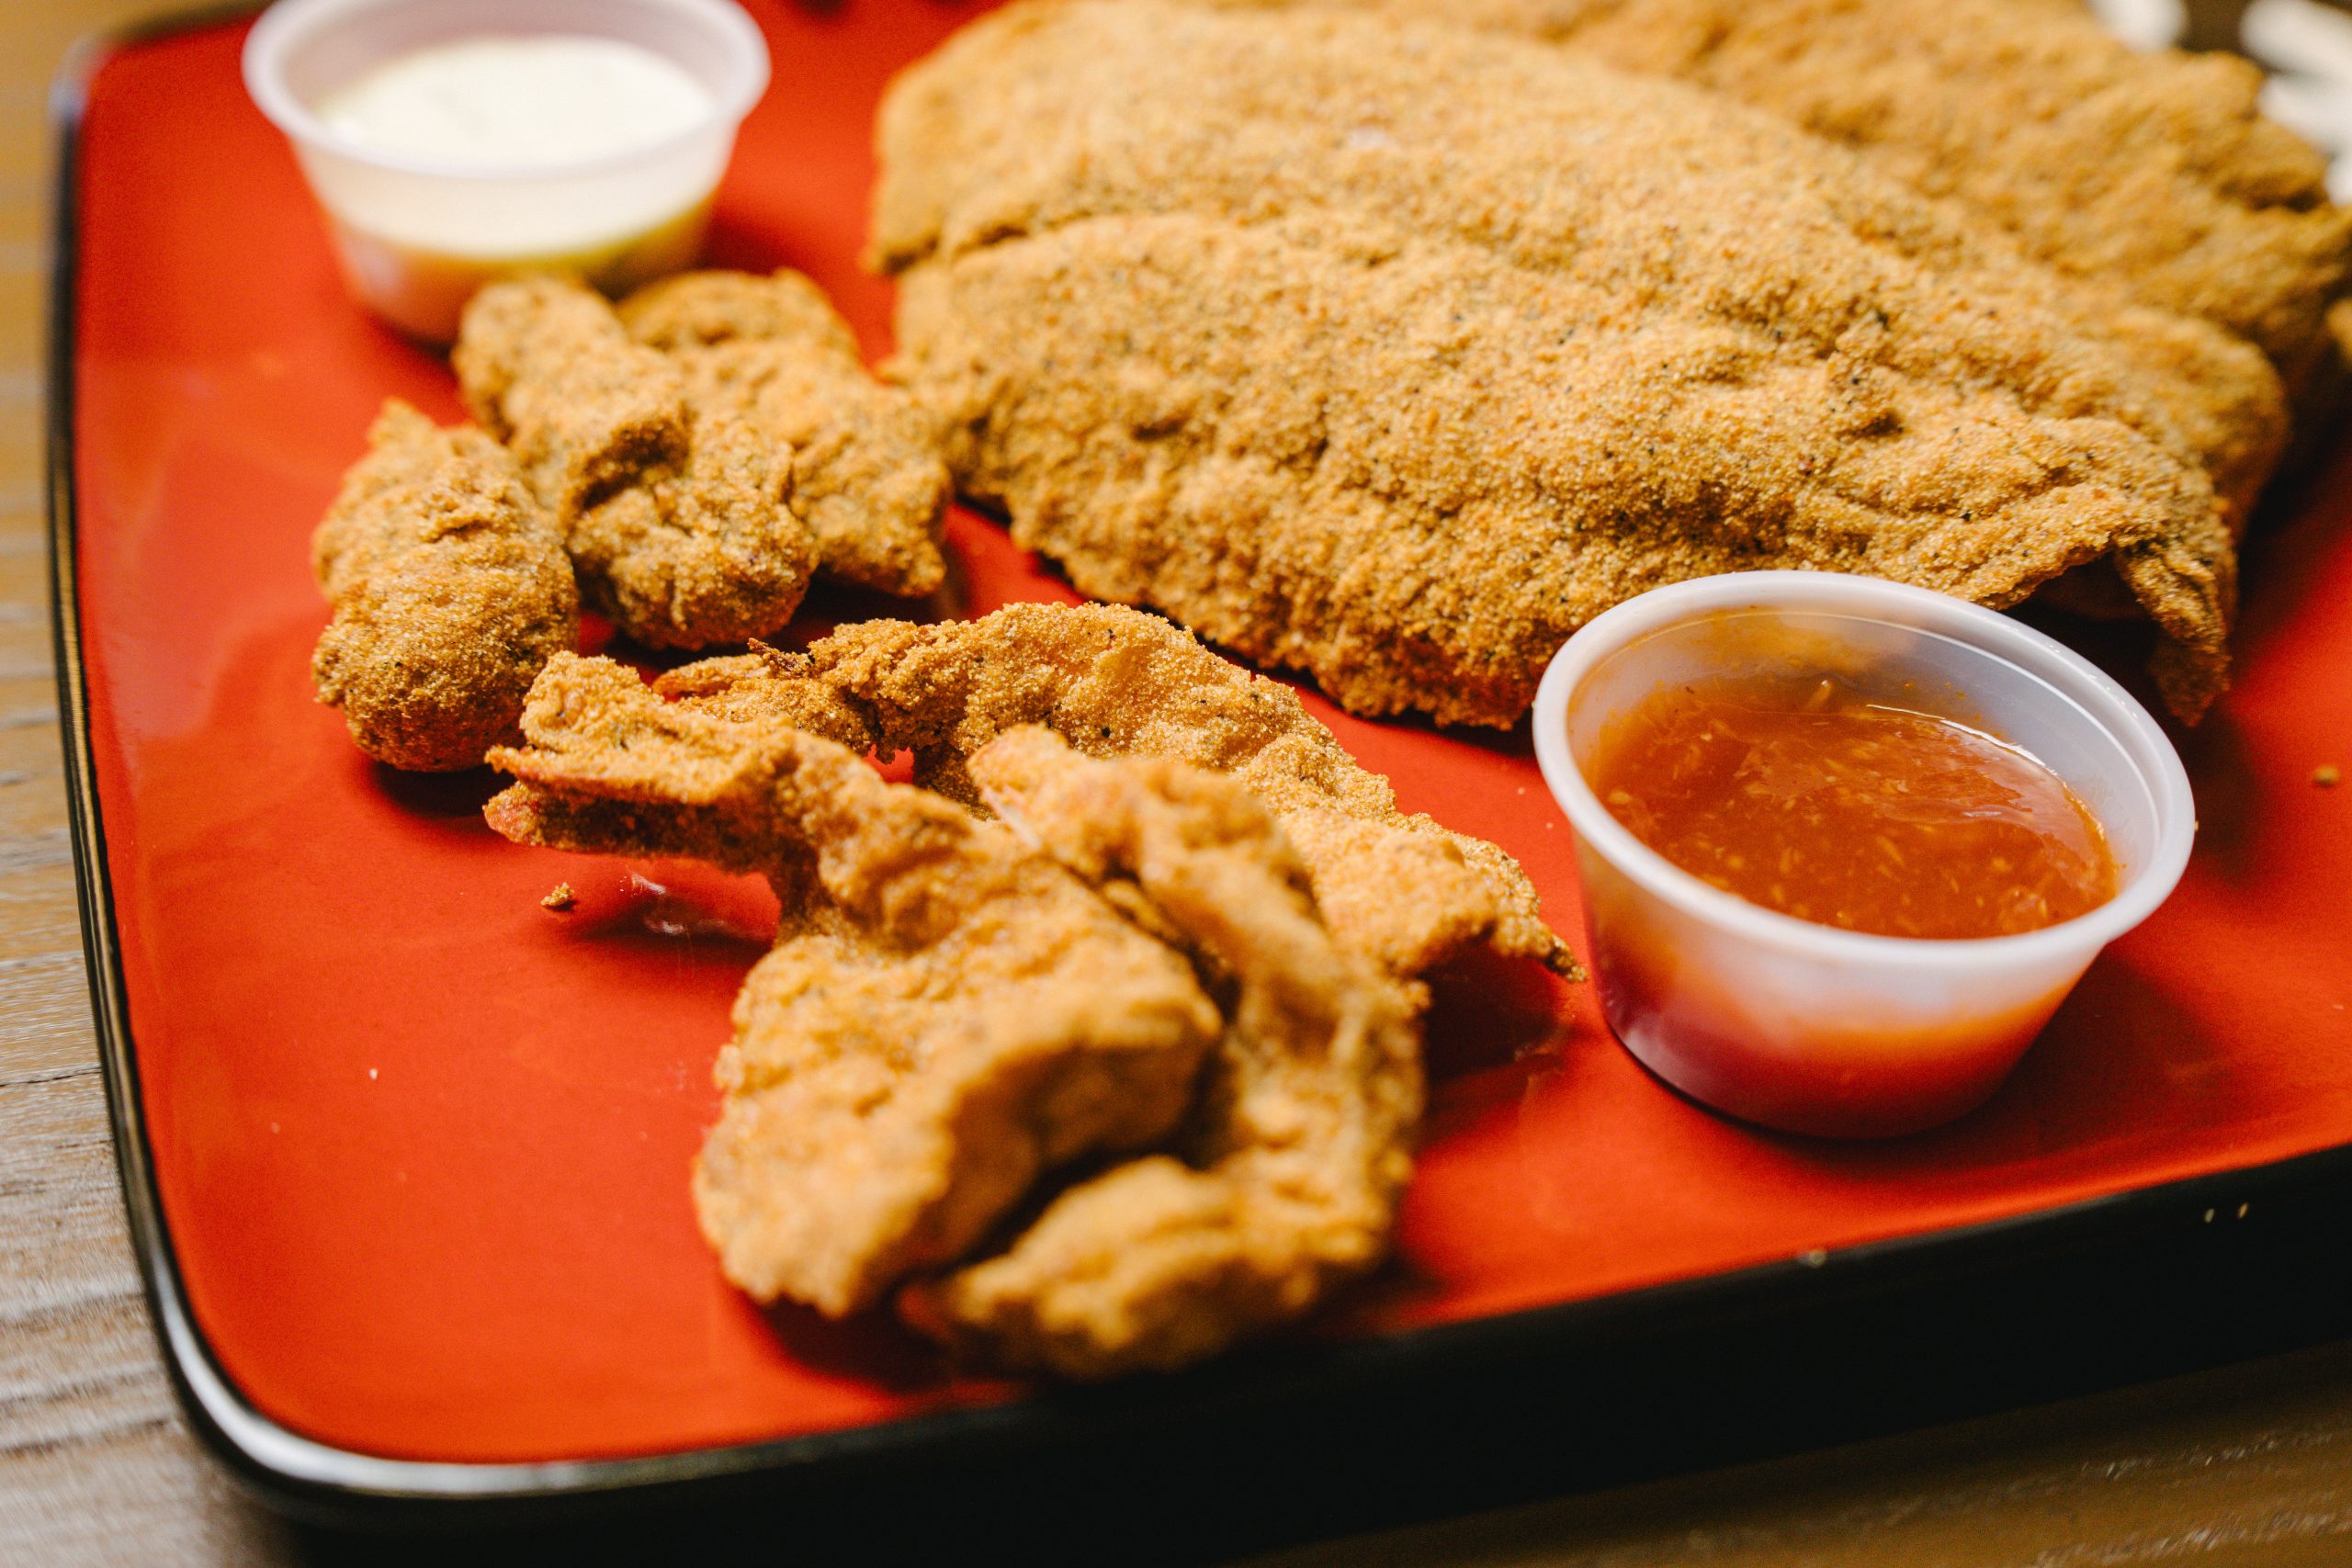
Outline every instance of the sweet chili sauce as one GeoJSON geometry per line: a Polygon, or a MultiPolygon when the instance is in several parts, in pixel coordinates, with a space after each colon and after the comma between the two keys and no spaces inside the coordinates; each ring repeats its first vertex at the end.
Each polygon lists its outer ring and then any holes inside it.
{"type": "Polygon", "coordinates": [[[1912,938],[1980,938],[2023,932],[2067,920],[2104,903],[2117,892],[2118,870],[2100,824],[2058,776],[2025,751],[1951,718],[1894,705],[1836,676],[1800,680],[1728,676],[1664,688],[1611,722],[1586,773],[1607,810],[1643,842],[1688,873],[1753,903],[1814,922],[1857,931],[1912,938]]]}

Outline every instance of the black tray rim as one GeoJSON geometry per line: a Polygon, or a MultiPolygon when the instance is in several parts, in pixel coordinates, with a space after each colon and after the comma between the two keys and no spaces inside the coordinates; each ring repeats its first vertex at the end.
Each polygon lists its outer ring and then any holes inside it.
{"type": "Polygon", "coordinates": [[[1061,1450],[1140,1430],[1162,1415],[1238,1415],[1414,1378],[1504,1367],[1535,1350],[1695,1333],[1834,1301],[1887,1294],[2168,1227],[2242,1219],[2249,1205],[2352,1185],[2352,1144],[1982,1222],[1833,1249],[1657,1286],[1360,1340],[1288,1346],[1251,1352],[1195,1371],[1099,1389],[1044,1390],[1004,1404],[944,1411],[862,1427],[643,1455],[535,1462],[438,1461],[387,1458],[310,1438],[265,1415],[227,1374],[198,1323],[179,1271],[148,1141],[93,755],[78,597],[76,457],[81,145],[90,83],[105,62],[126,49],[242,20],[266,7],[266,0],[232,0],[90,35],[73,47],[51,85],[49,108],[53,150],[45,450],[50,608],[80,925],[116,1157],[133,1248],[166,1371],[193,1432],[238,1479],[279,1511],[334,1526],[432,1529],[609,1515],[722,1489],[831,1483],[1023,1450],[1061,1450]]]}

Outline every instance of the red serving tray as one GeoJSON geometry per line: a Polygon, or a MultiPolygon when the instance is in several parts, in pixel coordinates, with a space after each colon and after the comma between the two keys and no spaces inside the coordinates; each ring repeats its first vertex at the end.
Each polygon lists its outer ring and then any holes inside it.
{"type": "MultiPolygon", "coordinates": [[[[251,1472],[297,1488],[408,1496],[516,1495],[932,1449],[1055,1417],[1023,1386],[959,1376],[894,1325],[757,1309],[724,1282],[688,1206],[687,1165],[717,1107],[708,1070],[756,942],[759,895],[712,875],[515,849],[479,819],[490,775],[410,779],[368,764],[310,694],[307,660],[326,613],[308,570],[308,536],[386,395],[459,416],[446,366],[379,327],[347,299],[291,156],[239,85],[241,22],[126,41],[92,61],[62,131],[54,490],[61,659],[95,992],[132,1213],[171,1360],[202,1428],[251,1472]],[[557,917],[539,899],[568,878],[582,907],[557,917]]],[[[2352,1145],[2352,790],[2314,786],[2319,764],[2352,765],[2351,454],[2252,550],[2236,689],[2183,741],[2203,815],[2197,855],[2172,901],[2101,960],[1997,1099],[1949,1130],[1882,1145],[1839,1145],[1764,1134],[1702,1111],[1650,1078],[1605,1032],[1589,993],[1519,973],[1457,977],[1432,1026],[1433,1111],[1392,1269],[1269,1361],[1366,1377],[1482,1330],[1487,1344],[1560,1343],[1611,1306],[1834,1276],[1849,1258],[1956,1255],[1992,1222],[2080,1223],[2091,1200],[2202,1201],[2307,1176],[2352,1145]]],[[[877,355],[887,348],[891,289],[856,268],[871,183],[870,119],[882,84],[978,7],[856,0],[826,16],[755,1],[776,65],[719,197],[714,261],[812,273],[877,355]]],[[[1524,729],[1506,737],[1352,720],[1309,694],[1310,707],[1412,807],[1501,843],[1529,868],[1561,931],[1582,934],[1567,830],[1539,781],[1524,729]]],[[[954,515],[959,613],[1071,592],[988,519],[954,515]]],[[[836,596],[795,634],[899,607],[836,596]]]]}

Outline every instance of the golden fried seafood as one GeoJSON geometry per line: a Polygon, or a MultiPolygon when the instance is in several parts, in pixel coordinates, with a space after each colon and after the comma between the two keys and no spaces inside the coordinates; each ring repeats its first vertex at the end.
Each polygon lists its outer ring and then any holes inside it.
{"type": "Polygon", "coordinates": [[[2291,385],[2303,382],[2330,346],[2326,317],[2352,269],[2352,213],[2328,201],[2324,156],[2257,110],[2262,73],[2233,54],[2136,51],[2108,33],[2086,8],[2041,0],[1308,0],[1524,35],[1567,45],[1629,70],[1667,73],[1768,109],[1860,153],[1882,171],[1932,196],[1954,197],[2008,233],[2024,252],[2064,273],[2108,281],[2152,305],[2209,319],[2263,347],[2291,385]]]}
{"type": "Polygon", "coordinates": [[[2280,389],[2261,354],[2212,327],[2080,289],[1848,154],[1757,110],[1521,39],[1326,12],[1228,13],[1134,0],[1012,9],[980,21],[899,80],[884,107],[876,254],[901,273],[902,373],[940,409],[959,487],[1010,512],[1015,541],[1055,557],[1091,596],[1156,605],[1250,658],[1306,668],[1348,707],[1500,725],[1524,712],[1543,664],[1577,625],[1644,587],[1713,571],[1792,565],[1871,572],[2006,607],[2073,567],[2109,559],[2167,638],[2158,671],[2173,705],[2193,715],[2223,685],[2235,556],[2207,467],[2233,492],[2269,467],[2284,433],[2280,389]]]}
{"type": "Polygon", "coordinates": [[[854,335],[814,282],[788,269],[768,276],[720,270],[686,274],[651,283],[621,301],[618,316],[637,342],[662,352],[683,376],[687,401],[697,416],[751,428],[794,453],[793,508],[813,533],[820,572],[854,584],[907,598],[930,594],[944,581],[943,514],[950,483],[929,423],[905,392],[876,381],[865,368],[854,335]]]}
{"type": "Polygon", "coordinates": [[[764,1301],[783,1294],[839,1315],[911,1279],[900,1307],[917,1325],[999,1363],[1087,1379],[1189,1363],[1305,1313],[1385,1256],[1420,1111],[1419,971],[1476,941],[1574,970],[1507,856],[1396,812],[1385,782],[1357,766],[1285,689],[1227,664],[1178,630],[1128,610],[1018,606],[962,626],[849,628],[800,657],[765,653],[684,667],[654,691],[609,660],[560,657],[534,686],[522,748],[491,755],[520,781],[487,808],[492,826],[516,841],[608,852],[691,856],[768,875],[784,908],[778,943],[747,981],[718,1071],[726,1102],[696,1167],[696,1208],[729,1279],[764,1301]],[[1054,1195],[998,1258],[969,1262],[1029,1190],[1074,1161],[1147,1151],[1054,1195]],[[856,751],[906,744],[972,804],[879,779],[856,751]],[[1385,877],[1388,902],[1442,905],[1387,919],[1369,886],[1385,877]],[[1290,824],[1303,825],[1325,859],[1315,866],[1291,843],[1290,824]],[[1326,884],[1363,906],[1319,906],[1326,884]]]}
{"type": "Polygon", "coordinates": [[[763,1301],[785,1295],[836,1316],[869,1304],[900,1275],[962,1258],[1046,1168],[1087,1154],[1133,1149],[1167,1135],[1185,1109],[1220,1018],[1184,962],[1007,829],[913,786],[888,784],[845,748],[778,724],[739,724],[662,701],[623,666],[566,655],[539,679],[523,723],[529,744],[491,759],[520,780],[487,808],[492,827],[516,841],[610,852],[691,855],[770,875],[786,908],[777,947],[755,967],[736,1007],[736,1033],[717,1066],[726,1104],[695,1167],[697,1213],[730,1280],[763,1301]]]}
{"type": "Polygon", "coordinates": [[[857,750],[912,750],[917,781],[966,803],[980,799],[966,766],[979,749],[1015,726],[1044,725],[1091,757],[1162,756],[1229,775],[1266,803],[1310,868],[1317,898],[1335,931],[1400,976],[1414,976],[1480,942],[1575,975],[1575,960],[1538,915],[1536,893],[1517,863],[1492,844],[1399,812],[1388,781],[1363,768],[1285,686],[1234,665],[1170,622],[1119,606],[1016,604],[975,620],[924,626],[884,619],[843,627],[801,654],[765,653],[687,666],[662,679],[661,689],[690,705],[738,718],[770,718],[817,730],[857,750]]]}
{"type": "Polygon", "coordinates": [[[1011,730],[971,758],[972,774],[991,807],[1076,874],[1191,953],[1229,1000],[1184,1161],[1160,1154],[1121,1167],[1060,1194],[1006,1252],[912,1292],[913,1321],[1011,1364],[1085,1379],[1185,1365],[1217,1353],[1240,1337],[1305,1314],[1339,1282],[1371,1269],[1385,1253],[1423,1098],[1412,997],[1323,925],[1300,863],[1262,805],[1234,779],[1162,759],[1086,761],[1048,730],[1011,730]]]}
{"type": "Polygon", "coordinates": [[[662,355],[632,341],[603,297],[572,279],[536,277],[494,284],[478,294],[465,313],[453,359],[468,403],[484,425],[507,442],[537,495],[561,523],[585,598],[635,639],[649,646],[695,648],[772,634],[786,623],[805,594],[816,551],[808,527],[789,506],[794,455],[752,423],[725,415],[696,417],[681,371],[662,355]]]}
{"type": "Polygon", "coordinates": [[[478,765],[490,747],[513,739],[532,681],[551,657],[572,649],[578,635],[578,599],[559,527],[532,497],[505,450],[471,426],[443,430],[405,402],[388,401],[368,434],[369,452],[350,469],[313,539],[313,569],[334,611],[315,649],[312,668],[318,700],[342,708],[353,739],[368,755],[400,769],[445,772],[478,765]]]}

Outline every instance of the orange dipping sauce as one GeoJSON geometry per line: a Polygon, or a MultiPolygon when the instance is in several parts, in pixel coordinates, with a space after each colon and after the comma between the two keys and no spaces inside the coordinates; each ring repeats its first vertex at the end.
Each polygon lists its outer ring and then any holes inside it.
{"type": "Polygon", "coordinates": [[[2099,823],[2059,777],[2029,754],[1951,718],[1888,705],[1842,681],[1728,677],[1665,689],[1610,722],[1586,770],[1591,787],[1611,815],[1644,843],[1686,872],[1751,902],[1815,923],[1880,935],[1928,939],[1984,938],[2028,931],[2074,919],[2115,895],[2119,871],[2099,823]]]}

